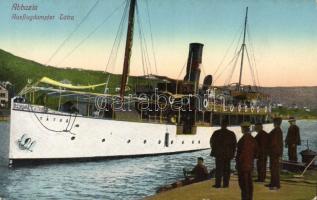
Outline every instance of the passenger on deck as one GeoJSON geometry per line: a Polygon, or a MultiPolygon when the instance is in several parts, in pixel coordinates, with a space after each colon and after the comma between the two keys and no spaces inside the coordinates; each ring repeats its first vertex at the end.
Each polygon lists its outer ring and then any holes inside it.
{"type": "Polygon", "coordinates": [[[215,157],[216,171],[216,175],[215,173],[216,178],[214,187],[216,188],[220,188],[222,180],[223,180],[223,187],[225,188],[229,187],[230,173],[231,169],[230,168],[230,163],[231,161],[234,157],[237,143],[235,133],[227,129],[228,123],[229,122],[225,119],[224,118],[221,122],[221,129],[215,131],[212,136],[210,140],[211,152],[211,156],[215,157]]]}

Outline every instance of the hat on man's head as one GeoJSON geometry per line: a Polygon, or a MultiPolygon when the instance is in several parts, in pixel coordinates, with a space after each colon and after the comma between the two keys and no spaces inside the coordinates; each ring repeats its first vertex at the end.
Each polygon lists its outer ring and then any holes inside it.
{"type": "Polygon", "coordinates": [[[289,117],[289,120],[287,121],[292,122],[296,121],[295,117],[289,117]]]}
{"type": "Polygon", "coordinates": [[[242,127],[250,127],[251,125],[251,123],[246,121],[247,122],[243,122],[239,125],[242,127]]]}
{"type": "Polygon", "coordinates": [[[282,118],[280,117],[276,117],[273,119],[273,123],[278,124],[280,125],[282,122],[282,118]]]}

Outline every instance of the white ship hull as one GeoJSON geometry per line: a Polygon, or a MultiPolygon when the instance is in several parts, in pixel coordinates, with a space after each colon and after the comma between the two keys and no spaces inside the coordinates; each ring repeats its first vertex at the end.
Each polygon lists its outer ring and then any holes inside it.
{"type": "MultiPolygon", "coordinates": [[[[197,133],[192,135],[176,134],[176,125],[172,125],[153,123],[132,122],[92,118],[72,115],[69,114],[36,112],[36,109],[27,109],[26,104],[13,103],[11,112],[8,159],[11,165],[17,163],[18,161],[35,160],[59,159],[63,160],[68,159],[88,159],[114,157],[126,157],[165,154],[192,151],[206,149],[210,148],[209,140],[212,134],[218,127],[197,127],[197,133]],[[168,133],[168,141],[166,141],[166,133],[168,133]]],[[[235,132],[238,140],[241,136],[241,131],[239,126],[233,126],[228,128],[235,132]]],[[[268,131],[272,128],[272,124],[265,124],[264,129],[268,131]]]]}

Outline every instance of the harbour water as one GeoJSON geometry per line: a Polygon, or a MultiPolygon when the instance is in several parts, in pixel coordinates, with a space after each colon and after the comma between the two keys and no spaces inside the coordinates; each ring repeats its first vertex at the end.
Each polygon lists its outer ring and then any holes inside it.
{"type": "MultiPolygon", "coordinates": [[[[141,199],[146,196],[153,195],[159,186],[170,183],[182,178],[182,167],[190,168],[194,166],[197,157],[203,157],[209,170],[215,167],[213,160],[209,155],[209,150],[195,152],[139,158],[131,158],[93,162],[88,162],[59,164],[36,166],[10,169],[4,166],[0,166],[0,198],[11,199],[111,199],[141,199]]],[[[297,123],[301,130],[301,139],[306,141],[308,138],[311,150],[317,150],[317,121],[300,120],[297,123]]],[[[0,122],[0,134],[9,130],[9,122],[0,122]]],[[[282,125],[285,134],[286,134],[288,123],[284,121],[282,125]]],[[[306,142],[304,142],[298,151],[306,149],[306,142]]],[[[285,148],[284,157],[287,153],[285,148]]]]}

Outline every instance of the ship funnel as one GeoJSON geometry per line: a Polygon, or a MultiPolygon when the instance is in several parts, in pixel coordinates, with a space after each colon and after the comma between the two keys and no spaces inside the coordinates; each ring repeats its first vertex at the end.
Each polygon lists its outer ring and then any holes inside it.
{"type": "Polygon", "coordinates": [[[189,46],[189,52],[187,64],[186,75],[185,74],[184,81],[186,81],[193,82],[195,85],[195,90],[196,92],[199,84],[200,72],[200,66],[202,62],[202,56],[203,48],[203,44],[199,43],[191,43],[189,46]]]}

